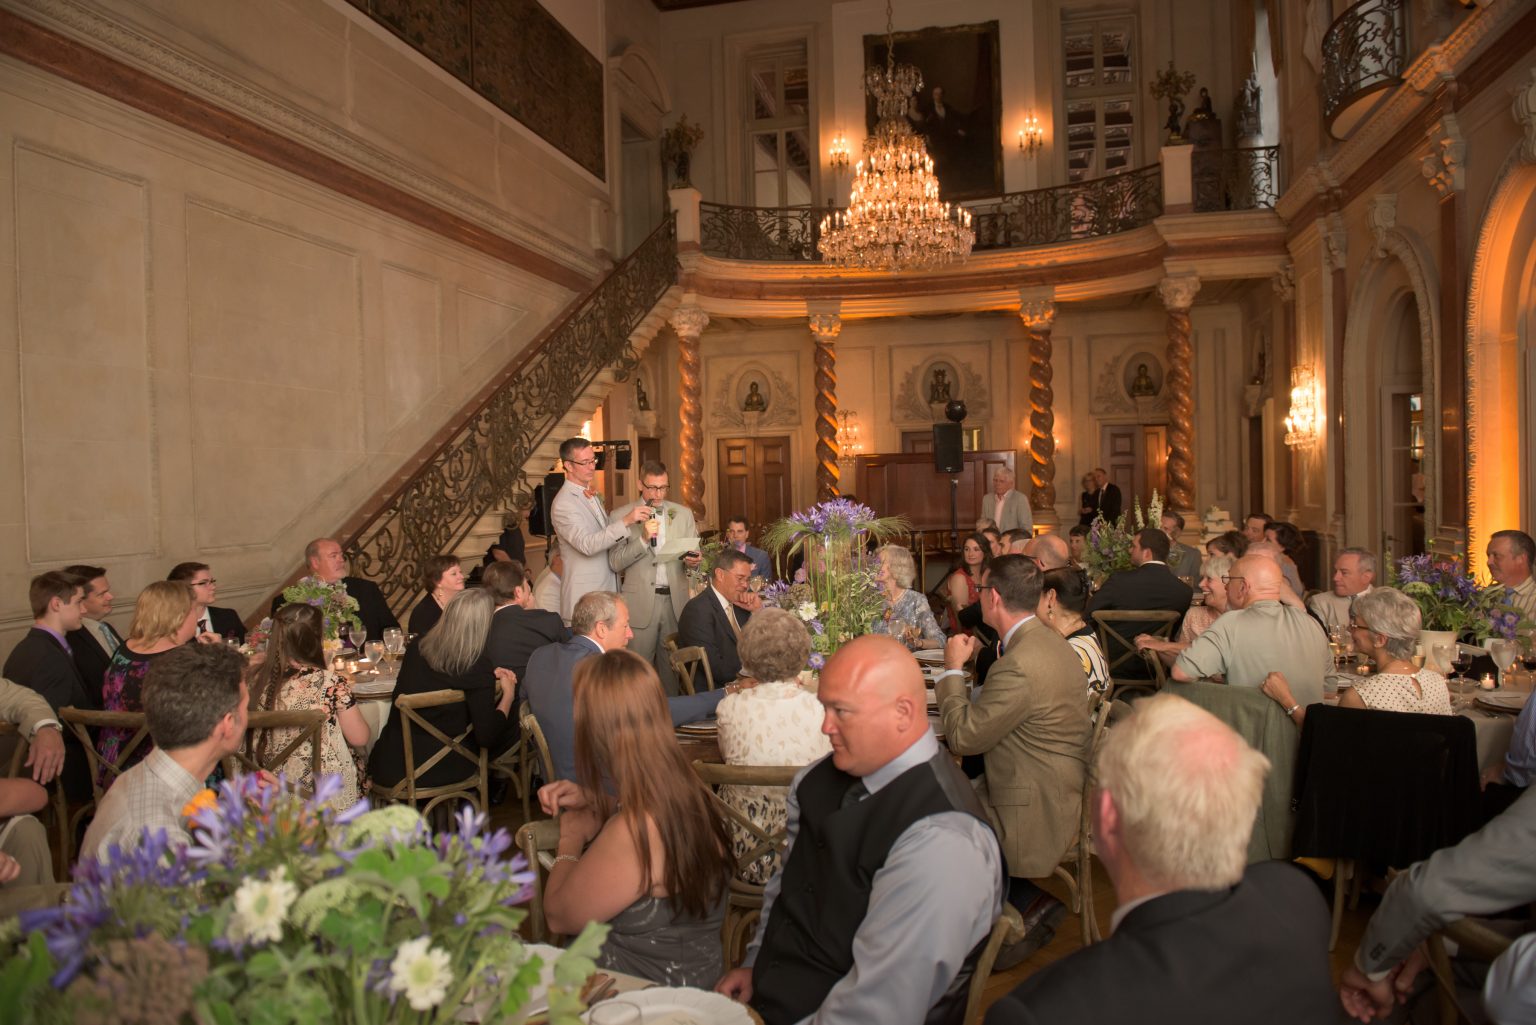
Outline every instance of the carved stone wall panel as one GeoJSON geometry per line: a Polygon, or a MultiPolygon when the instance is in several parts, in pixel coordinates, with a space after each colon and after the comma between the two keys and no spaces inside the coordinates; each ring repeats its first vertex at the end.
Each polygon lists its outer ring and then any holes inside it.
{"type": "Polygon", "coordinates": [[[706,386],[708,427],[713,431],[740,431],[776,427],[800,427],[802,422],[799,381],[799,360],[796,353],[771,353],[749,359],[716,356],[706,359],[706,386]],[[765,407],[755,415],[743,408],[752,392],[752,384],[756,385],[765,407]]]}
{"type": "MultiPolygon", "coordinates": [[[[456,303],[458,322],[458,342],[453,354],[462,368],[474,364],[511,336],[529,311],[511,301],[512,290],[508,289],[501,295],[490,295],[460,287],[456,294],[456,303]]],[[[511,355],[509,350],[502,355],[511,355]]]]}
{"type": "Polygon", "coordinates": [[[380,358],[372,369],[378,374],[365,372],[360,377],[368,394],[382,395],[379,424],[384,433],[394,430],[438,393],[441,386],[442,326],[442,287],[439,279],[405,268],[386,265],[382,269],[382,341],[380,358]]]}
{"type": "Polygon", "coordinates": [[[962,399],[967,405],[967,423],[974,426],[991,418],[993,403],[992,383],[995,379],[991,346],[985,342],[932,345],[893,345],[890,349],[892,421],[899,426],[913,428],[944,422],[943,407],[948,399],[962,399]]]}
{"type": "Polygon", "coordinates": [[[21,439],[22,478],[14,483],[25,498],[26,558],[32,567],[125,554],[151,554],[158,548],[156,445],[148,295],[150,288],[148,188],[140,178],[69,156],[18,146],[15,151],[15,238],[20,401],[7,417],[6,432],[21,439]]]}
{"type": "Polygon", "coordinates": [[[186,208],[190,418],[194,464],[238,457],[245,469],[236,475],[194,475],[192,520],[197,546],[204,550],[265,544],[330,485],[355,468],[363,459],[362,395],[353,383],[363,363],[359,261],[353,251],[295,229],[201,202],[189,202],[186,208]]]}
{"type": "Polygon", "coordinates": [[[1166,417],[1168,409],[1167,369],[1158,351],[1164,345],[1161,336],[1146,334],[1089,336],[1089,366],[1094,368],[1089,412],[1096,416],[1159,419],[1166,417]],[[1143,363],[1148,367],[1148,378],[1156,392],[1151,395],[1132,395],[1143,363]]]}

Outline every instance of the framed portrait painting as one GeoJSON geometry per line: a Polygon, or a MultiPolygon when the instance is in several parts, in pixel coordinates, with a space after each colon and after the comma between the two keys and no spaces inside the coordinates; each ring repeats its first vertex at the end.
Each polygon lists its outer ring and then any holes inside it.
{"type": "MultiPolygon", "coordinates": [[[[1001,139],[1001,94],[998,21],[977,24],[925,28],[917,31],[894,33],[895,62],[914,65],[920,70],[924,86],[912,100],[907,115],[914,131],[924,138],[929,155],[933,158],[942,198],[951,201],[994,197],[1003,194],[1003,169],[1001,139]]],[[[865,65],[885,65],[886,37],[882,34],[863,36],[865,65]]],[[[873,101],[866,96],[866,130],[872,132],[877,118],[873,101]]]]}

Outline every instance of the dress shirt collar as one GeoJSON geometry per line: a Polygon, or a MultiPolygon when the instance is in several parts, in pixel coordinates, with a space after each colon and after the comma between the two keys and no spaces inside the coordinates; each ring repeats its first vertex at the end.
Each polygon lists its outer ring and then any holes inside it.
{"type": "Polygon", "coordinates": [[[906,771],[931,759],[938,754],[939,746],[931,728],[925,728],[923,734],[906,750],[884,765],[863,777],[863,783],[871,795],[892,782],[906,771]]]}
{"type": "MultiPolygon", "coordinates": [[[[165,783],[178,796],[185,794],[182,804],[203,787],[204,781],[193,776],[163,749],[156,747],[145,759],[146,769],[165,783]]],[[[175,810],[179,816],[180,805],[175,810]]]]}
{"type": "Polygon", "coordinates": [[[584,641],[593,648],[596,653],[603,654],[605,649],[594,639],[587,635],[576,634],[573,638],[574,641],[584,641]]]}
{"type": "Polygon", "coordinates": [[[34,623],[34,628],[47,634],[56,640],[61,647],[68,653],[72,653],[72,649],[63,635],[40,623],[34,623]]]}
{"type": "Polygon", "coordinates": [[[734,607],[730,600],[720,592],[711,583],[710,587],[711,591],[727,616],[735,617],[734,607]]]}
{"type": "Polygon", "coordinates": [[[1035,618],[1034,614],[1029,614],[1009,628],[1002,638],[1001,643],[1003,652],[1007,651],[1010,642],[1015,633],[1025,624],[1030,620],[1035,618]]]}
{"type": "Polygon", "coordinates": [[[1111,917],[1111,935],[1117,932],[1122,921],[1133,911],[1140,906],[1156,899],[1172,891],[1160,891],[1142,896],[1117,907],[1111,917]]]}
{"type": "Polygon", "coordinates": [[[203,628],[197,632],[205,632],[213,632],[213,627],[211,619],[211,607],[204,606],[204,610],[197,623],[203,628]]]}

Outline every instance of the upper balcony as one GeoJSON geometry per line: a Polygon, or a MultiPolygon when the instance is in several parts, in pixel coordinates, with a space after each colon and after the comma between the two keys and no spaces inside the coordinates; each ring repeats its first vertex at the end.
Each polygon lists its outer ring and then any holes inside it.
{"type": "Polygon", "coordinates": [[[1015,308],[1022,288],[1051,287],[1062,301],[1125,294],[1151,287],[1168,271],[1193,271],[1211,279],[1268,276],[1285,260],[1284,224],[1273,209],[1281,191],[1279,147],[1195,151],[1191,146],[1165,147],[1158,163],[1121,174],[968,203],[977,237],[972,256],[963,263],[917,273],[896,274],[855,270],[823,263],[818,251],[821,223],[835,207],[759,208],[703,202],[696,190],[674,190],[684,262],[684,284],[710,311],[746,315],[803,315],[807,302],[837,301],[845,317],[1015,308]]]}
{"type": "Polygon", "coordinates": [[[1338,140],[1346,139],[1366,116],[1387,94],[1388,90],[1400,84],[1408,62],[1406,0],[1362,0],[1349,8],[1332,23],[1322,43],[1324,118],[1331,134],[1338,140]]]}

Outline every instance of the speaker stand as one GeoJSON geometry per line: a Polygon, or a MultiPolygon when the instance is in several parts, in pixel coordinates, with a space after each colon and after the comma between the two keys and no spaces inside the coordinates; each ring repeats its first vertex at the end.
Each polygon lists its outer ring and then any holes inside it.
{"type": "Polygon", "coordinates": [[[951,530],[951,545],[956,552],[960,552],[958,536],[958,498],[959,476],[951,476],[950,480],[951,530]]]}

